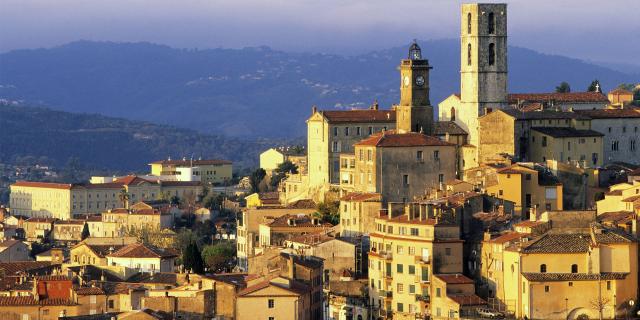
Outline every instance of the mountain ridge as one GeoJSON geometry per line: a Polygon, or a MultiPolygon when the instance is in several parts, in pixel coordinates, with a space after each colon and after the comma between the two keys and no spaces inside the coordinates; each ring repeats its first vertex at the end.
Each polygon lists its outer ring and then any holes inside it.
{"type": "MultiPolygon", "coordinates": [[[[376,99],[383,108],[388,108],[399,99],[397,65],[406,55],[407,48],[397,47],[348,56],[316,53],[289,53],[264,46],[239,49],[178,49],[163,45],[141,42],[127,43],[80,41],[52,48],[15,50],[0,55],[0,99],[38,105],[69,112],[93,113],[195,129],[201,132],[240,137],[292,137],[305,135],[304,121],[310,114],[312,104],[324,109],[365,108],[376,99]]],[[[604,89],[610,89],[622,82],[635,82],[640,78],[639,74],[627,74],[576,59],[539,53],[530,49],[509,46],[509,91],[514,93],[525,92],[550,92],[561,81],[569,81],[574,91],[583,91],[594,78],[599,79],[604,89]]],[[[431,73],[431,101],[435,105],[450,94],[459,92],[459,39],[420,41],[424,55],[434,67],[431,73]]]]}

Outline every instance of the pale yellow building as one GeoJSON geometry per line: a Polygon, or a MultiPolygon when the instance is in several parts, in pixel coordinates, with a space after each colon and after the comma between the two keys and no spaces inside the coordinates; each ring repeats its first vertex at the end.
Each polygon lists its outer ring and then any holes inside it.
{"type": "Polygon", "coordinates": [[[286,241],[302,235],[325,232],[331,228],[332,224],[320,222],[320,219],[309,215],[299,214],[288,214],[274,218],[265,218],[265,221],[259,225],[259,245],[261,248],[270,247],[283,247],[286,241]]]}
{"type": "Polygon", "coordinates": [[[413,319],[430,315],[432,308],[430,303],[433,291],[432,284],[433,274],[456,273],[462,272],[462,262],[463,242],[460,238],[460,228],[455,224],[440,222],[436,219],[428,216],[426,210],[413,210],[400,206],[401,210],[392,208],[375,219],[376,227],[370,234],[369,271],[369,289],[370,303],[375,316],[397,319],[413,319]]]}
{"type": "Polygon", "coordinates": [[[231,161],[225,160],[214,160],[216,159],[204,160],[200,159],[196,160],[185,159],[179,160],[162,160],[153,162],[149,164],[151,168],[151,175],[158,176],[180,176],[183,171],[188,171],[193,175],[200,177],[199,181],[206,185],[211,184],[220,184],[228,182],[232,179],[232,174],[233,170],[231,161]]]}
{"type": "Polygon", "coordinates": [[[354,237],[369,234],[375,227],[375,218],[379,215],[379,211],[383,208],[382,198],[380,194],[374,193],[348,193],[340,199],[340,232],[342,236],[349,237],[354,237]]]}
{"type": "Polygon", "coordinates": [[[279,148],[271,148],[265,151],[260,154],[260,168],[264,169],[268,174],[275,170],[279,165],[287,161],[289,161],[298,167],[298,172],[307,173],[307,157],[303,150],[299,150],[293,147],[281,147],[279,148]]]}
{"type": "Polygon", "coordinates": [[[297,281],[281,277],[250,286],[238,293],[236,304],[236,315],[238,320],[254,320],[256,315],[260,315],[266,319],[300,320],[312,320],[311,307],[311,291],[309,287],[297,281]]]}
{"type": "Polygon", "coordinates": [[[604,194],[604,199],[597,201],[597,209],[598,215],[610,212],[618,212],[623,211],[630,212],[634,212],[636,208],[640,205],[640,181],[635,181],[631,182],[626,182],[614,185],[609,188],[609,191],[604,194]]]}
{"type": "Polygon", "coordinates": [[[562,210],[563,206],[563,185],[554,179],[549,179],[540,175],[538,171],[522,164],[517,163],[509,166],[495,170],[495,176],[485,180],[489,182],[485,184],[486,191],[489,195],[514,202],[516,214],[526,219],[530,208],[538,208],[537,211],[562,210]]]}
{"type": "Polygon", "coordinates": [[[475,294],[475,288],[473,280],[459,273],[453,274],[442,274],[434,275],[432,282],[431,309],[431,315],[433,319],[449,318],[447,319],[473,318],[478,317],[477,308],[486,306],[486,301],[475,294]]]}
{"type": "Polygon", "coordinates": [[[19,181],[11,185],[10,202],[12,213],[32,217],[56,218],[62,220],[69,220],[78,215],[90,213],[101,212],[105,210],[126,207],[131,203],[161,199],[168,200],[174,196],[184,199],[191,197],[195,199],[202,191],[202,184],[198,182],[192,182],[148,180],[133,175],[123,177],[108,183],[100,183],[64,184],[39,182],[19,181]],[[124,191],[126,198],[122,197],[124,191]]]}
{"type": "Polygon", "coordinates": [[[601,311],[603,319],[610,319],[623,316],[630,300],[637,300],[638,278],[638,247],[635,238],[620,231],[595,226],[584,232],[550,232],[530,241],[515,244],[505,249],[503,265],[504,273],[504,303],[517,318],[542,319],[577,319],[583,315],[591,319],[598,318],[601,311]]]}
{"type": "Polygon", "coordinates": [[[577,164],[583,167],[597,167],[602,165],[605,161],[604,157],[603,140],[604,134],[593,130],[588,130],[569,128],[535,127],[531,131],[531,143],[529,148],[530,160],[536,162],[544,162],[548,159],[557,161],[577,164]]]}

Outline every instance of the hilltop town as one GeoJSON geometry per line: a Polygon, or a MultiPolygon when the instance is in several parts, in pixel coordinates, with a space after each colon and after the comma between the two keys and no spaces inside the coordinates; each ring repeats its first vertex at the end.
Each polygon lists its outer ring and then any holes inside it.
{"type": "MultiPolygon", "coordinates": [[[[414,41],[398,64],[400,101],[386,108],[374,100],[367,109],[340,110],[311,106],[307,125],[307,146],[275,146],[259,154],[260,167],[247,177],[235,179],[232,161],[220,159],[150,159],[148,173],[116,176],[93,176],[89,181],[61,183],[21,180],[9,184],[9,201],[0,211],[0,319],[14,320],[263,319],[275,320],[462,319],[491,318],[532,319],[627,319],[637,317],[639,293],[640,149],[640,85],[603,92],[597,82],[586,92],[517,93],[508,91],[507,4],[473,4],[460,7],[460,53],[460,79],[460,89],[435,105],[430,98],[430,70],[429,51],[414,41]]],[[[37,168],[54,176],[49,168],[37,168]]]]}

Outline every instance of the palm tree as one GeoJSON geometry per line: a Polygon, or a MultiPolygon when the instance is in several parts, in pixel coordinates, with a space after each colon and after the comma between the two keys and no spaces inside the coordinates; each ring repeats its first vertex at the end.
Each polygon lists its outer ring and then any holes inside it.
{"type": "Polygon", "coordinates": [[[120,191],[119,196],[118,194],[119,200],[123,203],[123,207],[128,209],[128,205],[129,195],[126,189],[126,188],[123,187],[120,191]]]}

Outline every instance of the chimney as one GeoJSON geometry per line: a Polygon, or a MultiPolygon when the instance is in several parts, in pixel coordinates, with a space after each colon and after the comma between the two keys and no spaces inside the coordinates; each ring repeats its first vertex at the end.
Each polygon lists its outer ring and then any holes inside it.
{"type": "Polygon", "coordinates": [[[377,100],[376,98],[371,106],[372,111],[373,110],[377,110],[379,109],[379,105],[377,100]]]}
{"type": "Polygon", "coordinates": [[[294,259],[292,254],[289,254],[288,265],[288,275],[289,279],[293,280],[295,275],[295,272],[294,267],[295,269],[294,259]]]}
{"type": "Polygon", "coordinates": [[[484,232],[483,237],[483,241],[490,241],[491,239],[491,233],[487,232],[484,232]]]}

